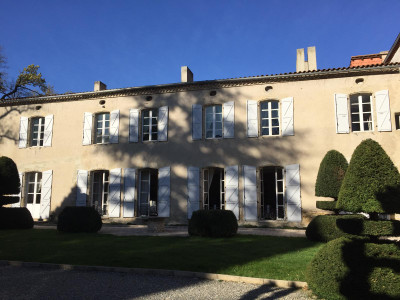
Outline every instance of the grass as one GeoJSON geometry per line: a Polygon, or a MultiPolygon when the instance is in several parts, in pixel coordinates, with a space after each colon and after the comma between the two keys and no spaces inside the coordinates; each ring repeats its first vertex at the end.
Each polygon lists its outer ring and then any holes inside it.
{"type": "Polygon", "coordinates": [[[249,236],[239,235],[229,239],[216,238],[133,236],[125,237],[100,234],[67,234],[48,229],[34,229],[30,230],[0,230],[0,260],[11,260],[82,265],[95,265],[125,267],[167,269],[194,271],[286,280],[305,280],[304,274],[306,266],[322,245],[321,243],[311,242],[304,238],[271,237],[267,236],[249,236]]]}

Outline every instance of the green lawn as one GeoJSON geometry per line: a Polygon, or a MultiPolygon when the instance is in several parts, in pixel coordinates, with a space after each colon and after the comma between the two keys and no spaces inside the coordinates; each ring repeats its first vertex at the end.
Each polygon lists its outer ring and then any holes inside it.
{"type": "Polygon", "coordinates": [[[321,246],[321,243],[311,242],[304,238],[294,238],[259,236],[247,236],[239,235],[232,238],[224,239],[220,238],[216,239],[193,237],[150,237],[136,236],[124,237],[100,234],[67,234],[48,229],[43,230],[34,229],[30,230],[0,230],[0,260],[11,260],[82,265],[94,265],[128,267],[165,269],[184,270],[276,279],[305,281],[304,274],[306,266],[321,246]]]}

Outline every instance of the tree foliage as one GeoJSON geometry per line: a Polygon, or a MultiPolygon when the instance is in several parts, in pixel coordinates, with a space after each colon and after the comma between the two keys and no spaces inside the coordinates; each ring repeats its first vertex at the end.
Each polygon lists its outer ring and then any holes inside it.
{"type": "Polygon", "coordinates": [[[6,204],[15,203],[19,201],[19,197],[13,196],[9,195],[14,195],[20,193],[20,182],[18,170],[16,165],[13,160],[7,157],[3,156],[0,159],[0,207],[6,204]]]}

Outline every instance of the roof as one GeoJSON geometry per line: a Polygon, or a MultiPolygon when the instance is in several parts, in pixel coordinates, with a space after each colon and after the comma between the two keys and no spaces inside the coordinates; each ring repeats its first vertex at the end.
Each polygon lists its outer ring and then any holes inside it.
{"type": "Polygon", "coordinates": [[[396,39],[388,53],[387,57],[385,58],[384,63],[390,63],[390,62],[394,55],[396,53],[400,46],[400,33],[399,33],[396,39]]]}

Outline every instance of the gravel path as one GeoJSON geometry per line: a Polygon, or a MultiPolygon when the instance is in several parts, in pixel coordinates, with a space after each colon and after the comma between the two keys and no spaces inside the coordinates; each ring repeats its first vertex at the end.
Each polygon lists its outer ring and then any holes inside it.
{"type": "Polygon", "coordinates": [[[307,291],[289,289],[285,289],[248,284],[207,280],[193,278],[153,275],[134,274],[130,273],[70,271],[60,270],[7,266],[0,266],[0,299],[55,299],[59,300],[64,299],[305,299],[310,299],[307,291]]]}

